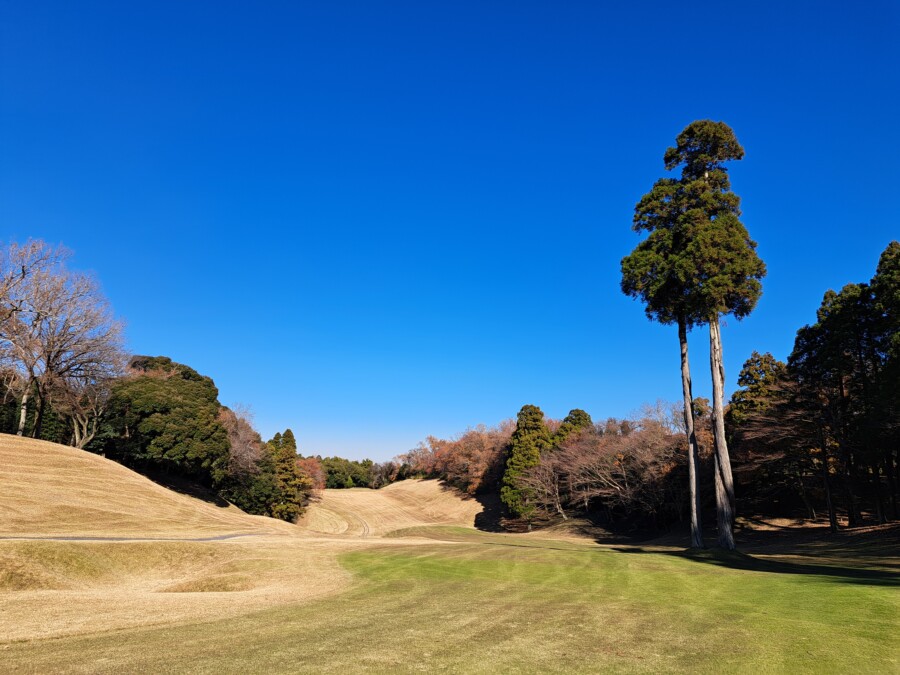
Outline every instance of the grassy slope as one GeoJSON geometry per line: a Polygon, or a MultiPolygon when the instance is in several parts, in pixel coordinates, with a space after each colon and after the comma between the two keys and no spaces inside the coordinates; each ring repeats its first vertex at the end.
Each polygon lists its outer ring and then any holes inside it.
{"type": "MultiPolygon", "coordinates": [[[[292,672],[417,671],[551,671],[564,672],[692,670],[704,672],[900,672],[900,593],[898,589],[896,531],[872,547],[871,540],[850,538],[824,548],[820,538],[801,545],[756,546],[753,557],[709,554],[688,558],[672,547],[610,548],[590,543],[478,532],[466,527],[429,526],[444,519],[435,485],[409,484],[393,496],[361,492],[363,509],[356,514],[348,492],[324,501],[356,524],[365,521],[368,509],[376,508],[377,522],[366,539],[344,535],[277,535],[211,543],[163,542],[94,543],[0,541],[0,572],[10,569],[10,559],[30,581],[0,589],[0,670],[15,672],[84,671],[292,672]],[[410,525],[418,493],[431,511],[419,525],[410,525]],[[385,539],[371,534],[393,524],[406,528],[385,539]],[[54,621],[67,627],[53,639],[40,638],[54,621]]],[[[168,495],[146,505],[163,526],[168,495]]],[[[15,511],[8,501],[4,472],[0,508],[15,511]]],[[[45,499],[75,500],[61,484],[62,496],[47,491],[45,499]]],[[[468,512],[469,504],[450,508],[451,514],[468,512]]],[[[119,509],[98,499],[102,512],[119,509]]],[[[58,526],[35,522],[40,531],[58,526]]]]}
{"type": "Polygon", "coordinates": [[[0,537],[25,535],[32,536],[174,537],[179,538],[201,537],[244,532],[286,532],[290,527],[271,519],[249,516],[235,508],[221,508],[169,490],[112,461],[87,452],[42,441],[0,434],[0,537]]]}

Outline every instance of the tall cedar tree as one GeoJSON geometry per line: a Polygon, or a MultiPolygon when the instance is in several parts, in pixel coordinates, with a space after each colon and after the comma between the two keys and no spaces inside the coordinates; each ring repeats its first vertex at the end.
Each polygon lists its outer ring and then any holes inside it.
{"type": "MultiPolygon", "coordinates": [[[[657,181],[649,193],[643,196],[635,207],[632,230],[649,235],[621,263],[622,275],[621,288],[624,293],[643,302],[647,317],[665,325],[676,324],[678,332],[683,403],[683,417],[688,448],[688,466],[691,530],[691,547],[703,548],[700,502],[698,445],[694,426],[695,420],[687,336],[688,331],[706,319],[694,293],[695,281],[688,250],[696,229],[687,214],[692,213],[696,190],[688,181],[665,178],[657,181]]],[[[730,200],[720,198],[707,205],[723,212],[736,207],[730,200]]],[[[671,169],[668,152],[665,158],[666,169],[671,169]]]]}
{"type": "Polygon", "coordinates": [[[676,137],[676,146],[668,148],[664,156],[667,170],[682,166],[680,187],[684,195],[684,210],[678,219],[674,234],[684,236],[686,243],[684,255],[679,257],[680,274],[686,279],[691,316],[700,317],[708,323],[710,332],[710,361],[713,395],[712,425],[715,449],[715,480],[719,545],[729,551],[735,548],[733,533],[734,515],[734,486],[724,424],[724,372],[720,324],[720,316],[731,314],[740,320],[753,310],[762,292],[761,280],[766,272],[765,266],[756,253],[756,245],[740,220],[740,199],[732,191],[724,162],[743,159],[744,152],[731,129],[724,123],[705,120],[691,123],[676,137]]]}
{"type": "Polygon", "coordinates": [[[551,435],[544,421],[544,415],[539,407],[532,405],[524,405],[518,413],[516,430],[512,434],[510,452],[501,488],[501,499],[514,515],[530,521],[536,509],[531,499],[531,490],[524,485],[523,479],[527,471],[540,463],[541,452],[551,446],[551,435]]]}

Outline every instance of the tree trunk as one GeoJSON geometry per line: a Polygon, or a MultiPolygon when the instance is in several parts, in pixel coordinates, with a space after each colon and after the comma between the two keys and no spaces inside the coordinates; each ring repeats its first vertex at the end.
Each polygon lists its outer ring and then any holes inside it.
{"type": "Polygon", "coordinates": [[[897,489],[893,474],[891,470],[889,458],[885,458],[883,461],[883,469],[888,482],[889,500],[891,508],[891,516],[894,520],[898,519],[897,489]]]}
{"type": "Polygon", "coordinates": [[[817,515],[814,507],[809,498],[804,484],[802,472],[798,466],[795,473],[797,480],[798,491],[801,498],[807,511],[808,517],[811,520],[815,521],[817,515]]]}
{"type": "Polygon", "coordinates": [[[828,513],[830,532],[838,532],[838,522],[831,491],[828,468],[828,461],[826,453],[823,446],[822,476],[826,500],[826,505],[828,513]]]}
{"type": "Polygon", "coordinates": [[[848,523],[848,528],[854,528],[859,526],[861,522],[861,515],[856,498],[855,489],[857,483],[856,476],[856,469],[852,454],[846,447],[842,447],[843,451],[845,476],[844,486],[847,505],[848,523]]]}
{"type": "Polygon", "coordinates": [[[871,471],[874,487],[874,493],[876,508],[876,512],[879,524],[885,524],[887,521],[886,511],[882,491],[882,487],[879,464],[876,462],[871,466],[871,471]]]}
{"type": "Polygon", "coordinates": [[[684,406],[684,418],[686,435],[688,443],[688,457],[691,533],[691,548],[704,548],[700,508],[699,471],[699,463],[697,443],[694,427],[694,415],[691,376],[689,367],[686,323],[684,319],[680,318],[678,324],[678,334],[680,346],[681,364],[681,372],[684,406]]]}
{"type": "Polygon", "coordinates": [[[41,434],[44,415],[46,405],[46,398],[41,392],[41,388],[38,386],[38,406],[36,412],[32,437],[38,439],[40,438],[41,434]]]}
{"type": "Polygon", "coordinates": [[[17,434],[19,436],[23,436],[26,424],[27,412],[27,406],[30,395],[32,383],[29,382],[23,393],[20,410],[20,416],[17,434]]]}
{"type": "Polygon", "coordinates": [[[710,321],[710,361],[713,390],[713,407],[712,426],[715,444],[716,493],[717,509],[718,540],[719,546],[727,550],[735,550],[733,530],[734,520],[734,486],[724,427],[724,370],[719,319],[718,314],[710,321]]]}

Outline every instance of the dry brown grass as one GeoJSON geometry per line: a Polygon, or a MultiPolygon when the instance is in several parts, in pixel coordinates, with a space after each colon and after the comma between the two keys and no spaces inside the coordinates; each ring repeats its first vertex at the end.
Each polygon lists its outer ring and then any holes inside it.
{"type": "Polygon", "coordinates": [[[483,509],[475,499],[463,499],[456,491],[445,488],[435,480],[408,480],[390,485],[377,491],[361,488],[334,490],[326,490],[319,501],[312,505],[300,525],[311,532],[362,537],[385,535],[395,530],[424,525],[455,525],[473,527],[476,515],[483,509]]]}
{"type": "Polygon", "coordinates": [[[114,462],[81,450],[14,436],[0,436],[0,642],[78,635],[157,625],[173,625],[247,614],[261,609],[310,601],[346,589],[351,577],[337,562],[338,554],[372,545],[409,546],[426,541],[383,539],[379,535],[404,527],[435,524],[471,525],[480,506],[440,487],[436,481],[410,481],[378,490],[327,490],[300,526],[246,514],[233,507],[223,508],[168,490],[114,462]],[[219,541],[190,541],[196,539],[236,534],[247,536],[219,541]],[[70,537],[96,539],[70,542],[70,537]]]}
{"type": "Polygon", "coordinates": [[[190,538],[247,532],[286,533],[294,528],[271,519],[250,516],[233,507],[223,508],[171,491],[110,460],[87,452],[42,441],[0,434],[0,537],[23,536],[167,537],[190,538]]]}
{"type": "Polygon", "coordinates": [[[223,508],[168,490],[111,461],[77,449],[0,434],[0,538],[0,632],[0,641],[111,631],[130,627],[215,619],[288,603],[302,602],[336,592],[349,584],[349,576],[337,563],[335,545],[304,539],[298,527],[268,518],[250,516],[233,507],[223,508]],[[175,541],[64,541],[65,537],[93,537],[105,539],[170,539],[175,541]],[[236,534],[249,536],[221,541],[199,542],[191,539],[236,534]]]}

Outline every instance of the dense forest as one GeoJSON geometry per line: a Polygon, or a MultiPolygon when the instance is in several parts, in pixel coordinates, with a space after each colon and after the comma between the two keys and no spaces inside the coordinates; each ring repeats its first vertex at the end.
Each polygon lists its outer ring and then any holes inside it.
{"type": "Polygon", "coordinates": [[[690,527],[692,546],[703,547],[704,521],[715,520],[719,546],[732,549],[736,513],[826,519],[832,529],[897,519],[900,484],[900,242],[888,243],[871,279],[826,292],[813,324],[799,327],[792,352],[783,363],[770,353],[751,353],[740,372],[737,391],[725,401],[720,318],[729,315],[739,319],[751,314],[761,294],[765,267],[741,219],[740,198],[732,192],[726,164],[744,156],[732,129],[720,122],[702,121],[689,124],[663,156],[665,168],[681,175],[659,179],[636,205],[631,228],[644,238],[621,263],[621,291],[643,303],[648,319],[677,329],[683,399],[677,404],[659,402],[626,419],[593,420],[584,410],[574,409],[562,420],[548,419],[537,405],[524,405],[514,419],[472,428],[451,439],[429,438],[388,463],[302,455],[290,428],[265,442],[254,428],[250,413],[221,405],[213,379],[167,357],[127,355],[122,328],[94,278],[67,268],[68,251],[37,241],[7,245],[0,254],[0,431],[73,445],[112,458],[159,481],[191,483],[251,513],[294,521],[321,488],[375,488],[411,477],[438,477],[467,494],[490,497],[502,503],[508,528],[529,528],[579,515],[616,529],[690,527]],[[711,400],[693,397],[687,334],[700,326],[709,329],[711,400]]]}

